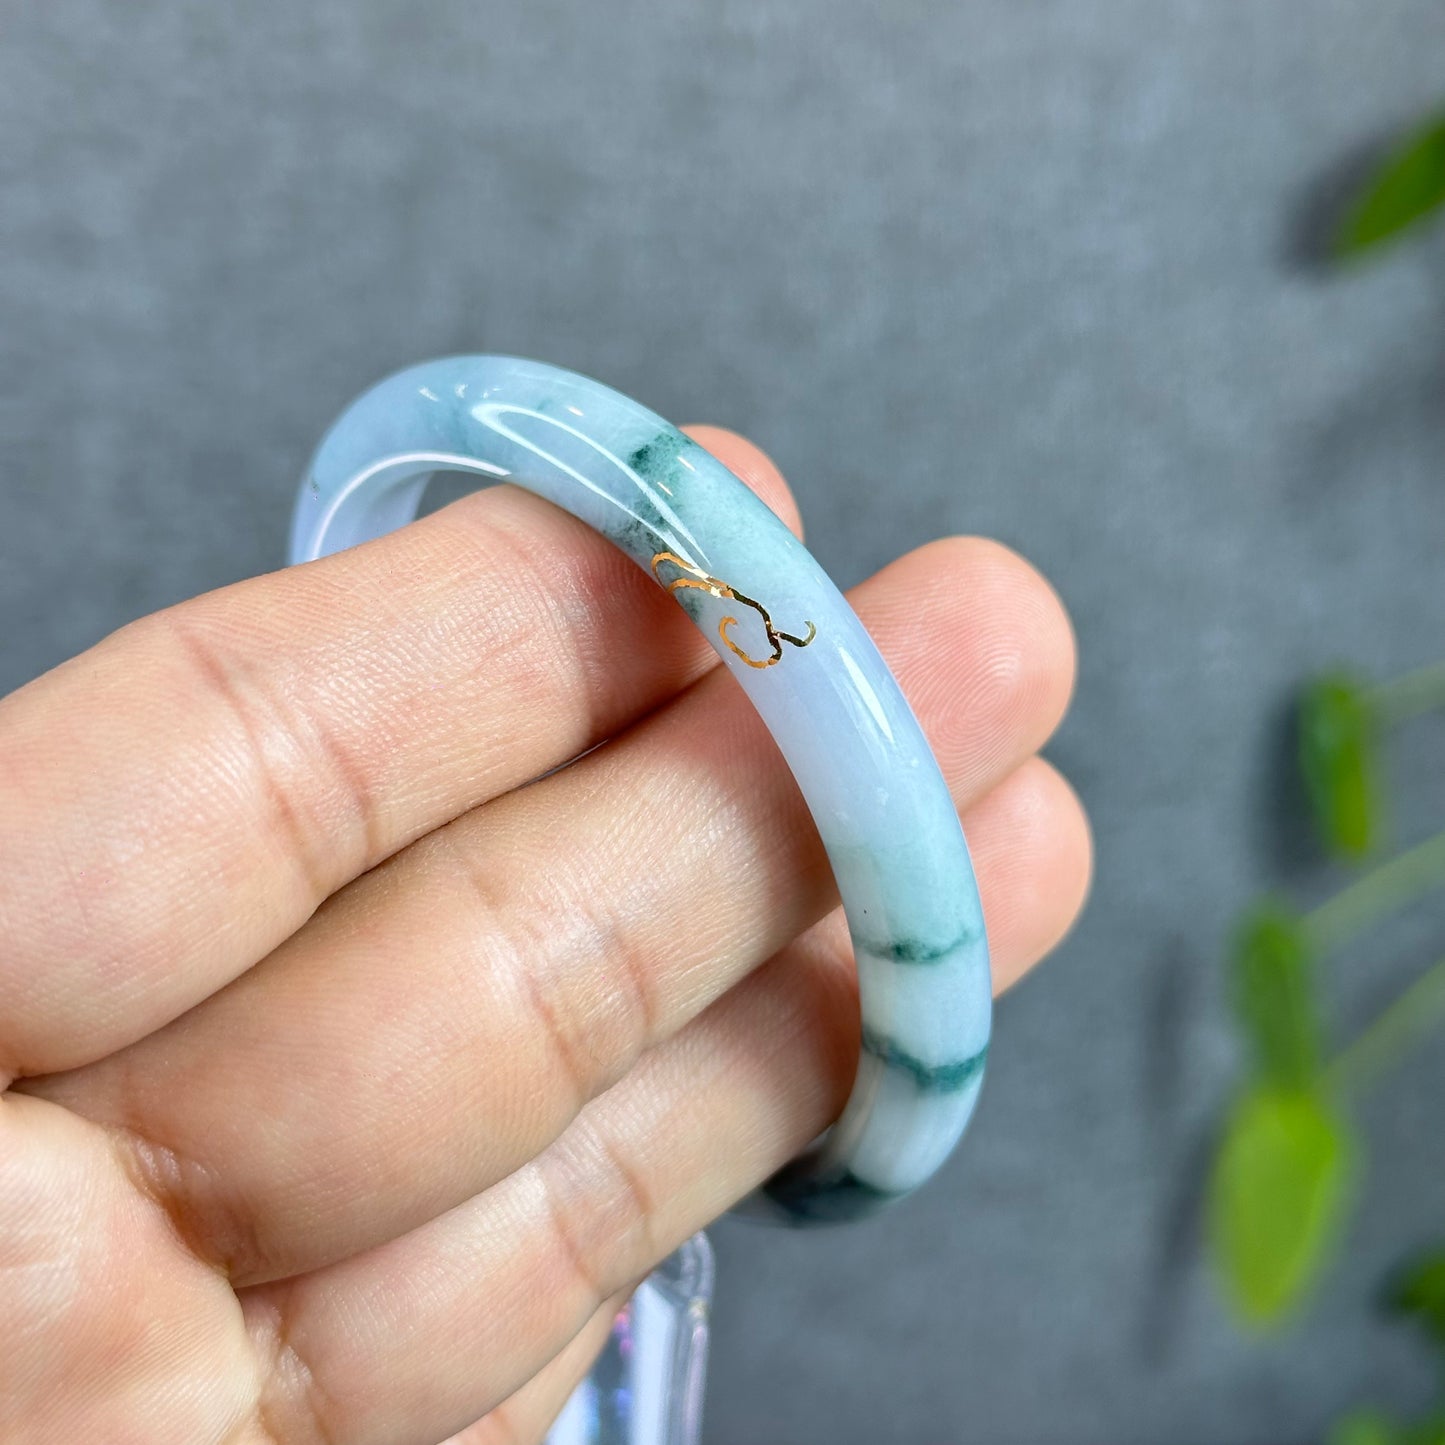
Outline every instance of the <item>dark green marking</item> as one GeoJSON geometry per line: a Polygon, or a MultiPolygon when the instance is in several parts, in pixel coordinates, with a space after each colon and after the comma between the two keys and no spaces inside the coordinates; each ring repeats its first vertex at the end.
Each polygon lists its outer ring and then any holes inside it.
{"type": "Polygon", "coordinates": [[[626,511],[611,515],[602,529],[605,536],[640,563],[645,568],[650,568],[652,556],[659,550],[672,547],[671,530],[652,499],[639,488],[629,499],[626,511]]]}
{"type": "Polygon", "coordinates": [[[904,1049],[894,1040],[865,1028],[862,1037],[862,1050],[888,1067],[907,1073],[920,1091],[935,1093],[959,1092],[971,1083],[983,1070],[987,1053],[987,1047],[966,1058],[939,1065],[930,1065],[904,1049]]]}
{"type": "MultiPolygon", "coordinates": [[[[602,527],[604,535],[645,567],[649,567],[653,555],[659,550],[672,549],[679,545],[649,489],[678,475],[677,458],[696,445],[684,435],[672,429],[660,432],[622,459],[623,464],[649,485],[637,488],[629,497],[623,514],[613,518],[602,527]]],[[[695,621],[701,621],[704,606],[701,594],[692,589],[693,595],[681,590],[673,595],[695,621]]]]}
{"type": "Polygon", "coordinates": [[[790,1222],[799,1226],[823,1223],[843,1223],[875,1214],[904,1195],[897,1192],[882,1189],[862,1179],[849,1168],[822,1180],[809,1180],[805,1171],[788,1168],[764,1185],[765,1195],[785,1212],[790,1222]]]}
{"type": "Polygon", "coordinates": [[[665,481],[673,474],[677,459],[691,444],[690,439],[676,430],[670,429],[659,433],[648,442],[634,450],[627,458],[628,466],[649,482],[665,481]]]}
{"type": "Polygon", "coordinates": [[[937,944],[914,938],[882,941],[862,940],[855,945],[859,950],[872,956],[907,965],[926,965],[940,963],[963,949],[977,944],[981,936],[980,929],[968,927],[953,939],[943,944],[937,944]]]}

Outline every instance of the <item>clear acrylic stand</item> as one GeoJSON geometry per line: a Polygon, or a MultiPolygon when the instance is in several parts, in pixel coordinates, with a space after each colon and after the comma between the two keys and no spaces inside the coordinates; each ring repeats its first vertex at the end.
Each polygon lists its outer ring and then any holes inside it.
{"type": "Polygon", "coordinates": [[[575,1390],[548,1435],[546,1445],[695,1445],[699,1437],[714,1270],[712,1249],[700,1232],[653,1272],[620,1315],[588,1378],[575,1390]]]}

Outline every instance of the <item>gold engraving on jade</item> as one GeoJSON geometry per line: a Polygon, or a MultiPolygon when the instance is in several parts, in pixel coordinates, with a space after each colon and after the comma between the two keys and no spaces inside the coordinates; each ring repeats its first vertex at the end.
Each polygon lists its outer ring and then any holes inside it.
{"type": "Polygon", "coordinates": [[[816,627],[811,621],[807,622],[807,635],[801,638],[775,628],[770,615],[762,604],[702,570],[674,552],[661,550],[652,558],[652,570],[657,580],[671,592],[687,588],[705,591],[721,600],[733,600],[756,610],[762,621],[772,652],[770,656],[758,660],[746,652],[729,634],[729,628],[737,625],[739,618],[731,615],[723,617],[719,624],[719,635],[728,648],[751,668],[762,669],[772,666],[781,660],[783,641],[799,648],[805,647],[816,637],[816,627]],[[684,574],[664,583],[659,568],[665,563],[670,563],[684,574]]]}

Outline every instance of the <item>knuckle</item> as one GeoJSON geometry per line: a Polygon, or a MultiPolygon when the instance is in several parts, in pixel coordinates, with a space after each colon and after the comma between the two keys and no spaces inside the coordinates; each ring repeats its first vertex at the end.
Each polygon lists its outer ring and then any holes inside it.
{"type": "Polygon", "coordinates": [[[657,1203],[642,1167],[629,1158],[625,1146],[583,1115],[536,1163],[551,1228],[560,1252],[585,1290],[591,1310],[601,1306],[619,1287],[656,1263],[657,1203]]]}
{"type": "MultiPolygon", "coordinates": [[[[557,892],[515,888],[516,860],[507,869],[491,870],[455,827],[439,831],[453,864],[471,893],[492,965],[506,976],[526,1027],[547,1050],[567,1091],[566,1117],[573,1118],[592,1098],[626,1072],[655,1037],[659,1010],[649,955],[599,900],[610,896],[607,888],[590,889],[586,870],[557,869],[557,892]]],[[[546,872],[530,870],[543,890],[549,889],[546,872]]]]}
{"type": "Polygon", "coordinates": [[[323,699],[313,697],[307,706],[304,687],[229,645],[207,608],[184,604],[156,617],[198,690],[212,701],[224,722],[226,741],[218,747],[217,768],[239,771],[242,789],[257,801],[263,828],[298,870],[309,893],[319,901],[339,882],[362,869],[380,846],[377,800],[358,752],[345,742],[341,728],[329,719],[323,699]]]}

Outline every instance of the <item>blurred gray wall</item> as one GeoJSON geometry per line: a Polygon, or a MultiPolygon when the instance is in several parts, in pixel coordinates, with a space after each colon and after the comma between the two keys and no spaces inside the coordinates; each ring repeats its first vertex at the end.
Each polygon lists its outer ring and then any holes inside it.
{"type": "MultiPolygon", "coordinates": [[[[802,497],[814,549],[845,585],[933,534],[967,529],[1004,537],[1051,574],[1076,617],[1084,659],[1076,707],[1052,754],[1078,784],[1098,827],[1098,880],[1087,918],[1053,964],[1004,1002],[983,1114],[942,1181],[891,1219],[813,1238],[724,1224],[709,1441],[944,1442],[1309,1442],[1338,1409],[1367,1395],[1409,1405],[1428,1382],[1414,1349],[1369,1316],[1373,1283],[1404,1247],[1445,1226],[1445,1048],[1436,1045],[1379,1090],[1365,1112],[1375,1168],[1346,1262],[1295,1334],[1260,1348],[1234,1334],[1189,1243],[1200,1134],[1227,1091],[1236,1055],[1215,980],[1228,917],[1260,884],[1329,885],[1276,815],[1284,705],[1295,679],[1337,656],[1384,675],[1445,652],[1445,247],[1437,234],[1345,277],[1318,266],[1321,228],[1363,155],[1445,94],[1445,10],[1434,0],[1021,0],[639,4],[261,0],[235,7],[140,0],[0,0],[0,689],[9,689],[140,613],[279,563],[292,485],[319,431],[354,393],[393,367],[437,353],[486,349],[537,355],[598,376],[676,419],[736,426],[771,450],[802,497]]],[[[1332,988],[1341,1026],[1353,1026],[1430,959],[1438,911],[1341,964],[1332,988]]],[[[1445,816],[1441,730],[1401,740],[1405,836],[1445,816]]]]}

